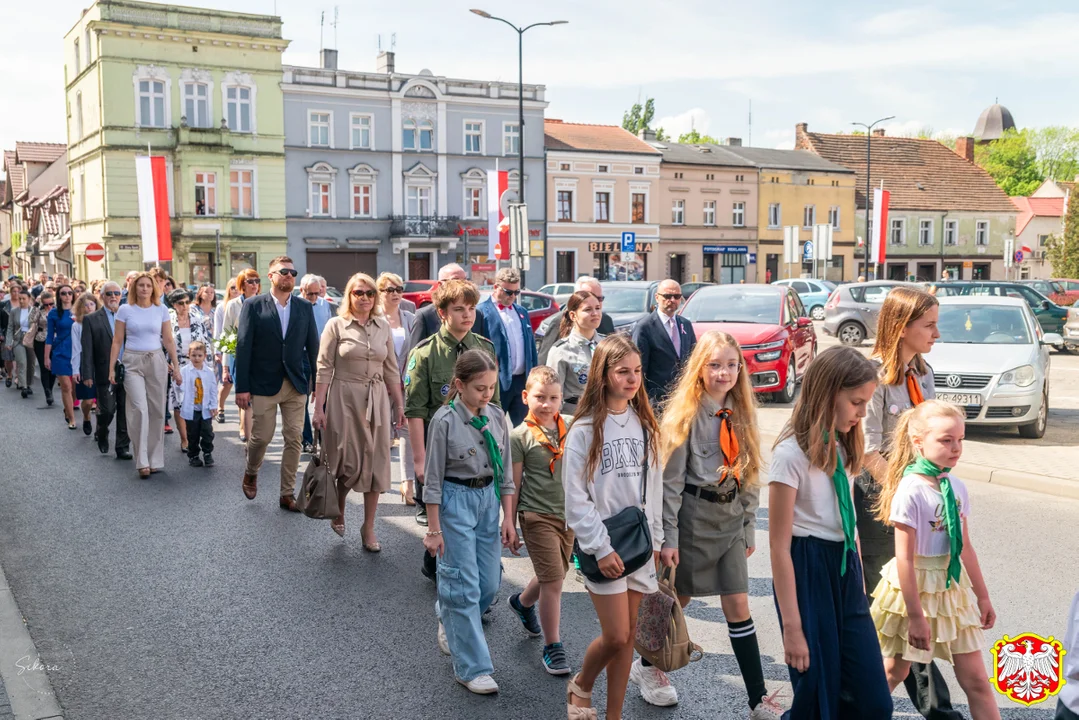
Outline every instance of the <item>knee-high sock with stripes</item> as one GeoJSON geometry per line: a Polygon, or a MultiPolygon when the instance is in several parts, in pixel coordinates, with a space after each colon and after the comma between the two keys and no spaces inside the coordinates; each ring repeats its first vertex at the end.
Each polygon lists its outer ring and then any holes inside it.
{"type": "Polygon", "coordinates": [[[728,623],[729,638],[748,694],[750,708],[754,709],[760,702],[761,698],[767,694],[764,678],[758,642],[753,620],[750,618],[744,621],[728,623]]]}

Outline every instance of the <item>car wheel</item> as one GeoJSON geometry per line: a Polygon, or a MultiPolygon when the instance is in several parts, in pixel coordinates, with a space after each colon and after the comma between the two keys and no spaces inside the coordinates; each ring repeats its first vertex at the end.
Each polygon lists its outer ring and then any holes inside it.
{"type": "Polygon", "coordinates": [[[1026,439],[1039,439],[1044,436],[1047,426],[1048,404],[1048,393],[1047,388],[1042,391],[1041,404],[1036,421],[1018,426],[1018,431],[1020,436],[1026,439]]]}
{"type": "Polygon", "coordinates": [[[823,321],[825,318],[825,312],[823,306],[814,306],[810,311],[810,315],[813,320],[818,321],[823,321]]]}
{"type": "Polygon", "coordinates": [[[848,322],[841,325],[837,333],[838,338],[842,344],[856,346],[860,346],[865,338],[865,331],[859,323],[855,322],[848,322]]]}
{"type": "Polygon", "coordinates": [[[786,382],[781,390],[773,394],[773,398],[776,403],[787,404],[793,402],[796,393],[797,381],[793,357],[788,363],[786,378],[786,382]]]}

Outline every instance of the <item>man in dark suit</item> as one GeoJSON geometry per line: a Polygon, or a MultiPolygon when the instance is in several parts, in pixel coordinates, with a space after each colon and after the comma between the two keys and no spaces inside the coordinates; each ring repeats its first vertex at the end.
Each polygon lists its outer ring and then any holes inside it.
{"type": "Polygon", "coordinates": [[[235,388],[237,405],[242,409],[251,408],[253,416],[252,431],[247,443],[247,461],[243,482],[243,492],[248,499],[254,499],[257,492],[257,478],[267,447],[275,432],[277,408],[281,408],[284,442],[280,470],[280,508],[298,512],[293,493],[301,451],[301,437],[307,396],[313,389],[304,370],[305,358],[310,368],[316,368],[319,340],[312,304],[292,294],[297,274],[292,260],[284,255],[271,260],[268,276],[272,286],[270,293],[254,297],[244,303],[240,315],[237,336],[235,388]]]}
{"type": "Polygon", "coordinates": [[[81,367],[77,369],[86,387],[96,387],[97,405],[97,423],[95,438],[100,452],[105,455],[109,450],[109,427],[115,417],[116,424],[115,452],[118,459],[127,460],[132,458],[126,420],[126,396],[123,382],[109,383],[111,353],[116,315],[119,309],[122,290],[116,282],[108,281],[101,287],[102,308],[86,316],[83,321],[81,367]]]}
{"type": "Polygon", "coordinates": [[[691,323],[678,315],[677,311],[682,303],[682,296],[680,284],[670,278],[661,282],[657,288],[657,309],[641,320],[634,329],[633,338],[641,353],[642,370],[647,394],[654,406],[663,403],[672,389],[684,362],[691,354],[696,343],[696,337],[691,323]]]}
{"type": "MultiPolygon", "coordinates": [[[[442,325],[442,321],[434,304],[432,303],[415,312],[415,318],[411,336],[411,347],[416,347],[424,340],[438,333],[442,325]]],[[[467,280],[465,270],[458,264],[452,263],[442,267],[438,273],[438,283],[454,279],[467,280]]],[[[484,317],[477,311],[472,329],[472,333],[489,339],[484,317]]],[[[432,293],[438,287],[437,283],[432,289],[432,293]]]]}
{"type": "Polygon", "coordinates": [[[516,302],[520,292],[520,272],[513,268],[502,268],[496,274],[494,290],[489,298],[477,306],[477,316],[483,315],[490,340],[495,347],[498,369],[501,404],[515,427],[523,421],[528,410],[522,396],[528,374],[537,363],[537,351],[528,311],[516,302]]]}
{"type": "MultiPolygon", "coordinates": [[[[545,332],[538,344],[538,364],[546,364],[549,351],[559,339],[559,327],[565,310],[561,310],[543,321],[541,327],[545,332]]],[[[599,299],[602,308],[603,298],[603,290],[599,281],[595,277],[583,276],[576,281],[574,292],[585,291],[599,299]]],[[[615,333],[613,319],[604,312],[596,332],[606,336],[615,333]]]]}

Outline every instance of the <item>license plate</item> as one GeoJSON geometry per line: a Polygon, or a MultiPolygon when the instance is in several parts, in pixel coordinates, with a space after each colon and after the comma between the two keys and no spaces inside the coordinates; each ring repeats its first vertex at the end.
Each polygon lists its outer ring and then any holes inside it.
{"type": "Polygon", "coordinates": [[[968,406],[982,406],[982,397],[977,394],[940,393],[937,393],[936,398],[941,401],[957,405],[968,406]]]}

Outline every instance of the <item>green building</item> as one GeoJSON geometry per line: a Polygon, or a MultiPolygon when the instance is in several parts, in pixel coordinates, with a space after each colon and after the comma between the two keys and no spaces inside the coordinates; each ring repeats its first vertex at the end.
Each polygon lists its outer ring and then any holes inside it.
{"type": "Polygon", "coordinates": [[[173,253],[170,271],[181,284],[213,282],[219,286],[249,265],[264,273],[271,258],[286,251],[284,142],[281,55],[289,43],[282,38],[280,17],[121,0],[96,0],[65,35],[64,48],[74,273],[81,278],[122,278],[127,271],[143,268],[134,157],[150,153],[166,156],[173,253]],[[87,262],[86,247],[96,242],[107,249],[103,262],[87,262]]]}

